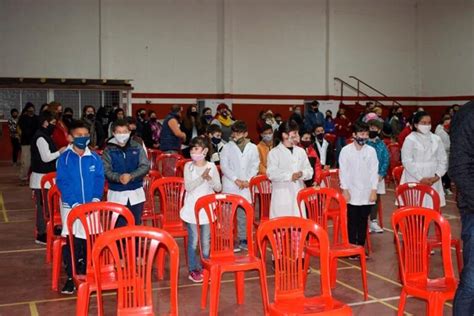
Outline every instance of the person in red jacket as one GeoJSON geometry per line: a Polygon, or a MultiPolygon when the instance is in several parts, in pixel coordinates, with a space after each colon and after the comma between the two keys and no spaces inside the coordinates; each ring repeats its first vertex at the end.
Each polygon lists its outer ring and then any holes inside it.
{"type": "Polygon", "coordinates": [[[311,186],[314,184],[319,185],[322,171],[322,168],[319,157],[313,144],[315,140],[313,136],[310,131],[301,131],[300,134],[300,142],[299,146],[305,149],[307,155],[310,163],[314,171],[313,175],[313,179],[305,181],[307,187],[311,186]]]}
{"type": "Polygon", "coordinates": [[[338,161],[339,154],[341,150],[346,144],[346,140],[352,136],[352,124],[345,114],[345,109],[340,108],[338,112],[334,121],[335,125],[336,143],[336,165],[338,161]]]}
{"type": "Polygon", "coordinates": [[[398,136],[398,142],[401,149],[403,146],[403,144],[407,136],[410,135],[413,130],[412,127],[412,123],[413,117],[412,115],[406,124],[405,128],[402,130],[398,136]]]}
{"type": "Polygon", "coordinates": [[[62,118],[63,110],[61,103],[54,101],[48,104],[48,110],[52,112],[56,119],[56,126],[53,132],[52,137],[53,141],[57,148],[65,147],[69,145],[68,136],[68,129],[62,118]]]}

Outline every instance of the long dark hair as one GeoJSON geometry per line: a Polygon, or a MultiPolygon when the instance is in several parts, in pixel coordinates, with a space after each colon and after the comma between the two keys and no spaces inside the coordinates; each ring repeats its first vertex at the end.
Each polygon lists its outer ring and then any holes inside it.
{"type": "Polygon", "coordinates": [[[296,122],[292,120],[288,120],[281,123],[278,129],[274,135],[275,135],[274,140],[274,146],[276,146],[280,144],[283,140],[283,133],[289,134],[292,131],[299,131],[299,126],[296,122]]]}
{"type": "Polygon", "coordinates": [[[188,130],[192,130],[193,126],[192,117],[191,115],[193,107],[194,109],[195,107],[197,111],[197,115],[195,118],[194,123],[197,130],[198,131],[200,131],[202,128],[202,123],[198,109],[196,105],[191,105],[187,110],[185,115],[183,118],[183,123],[184,127],[188,130]]]}

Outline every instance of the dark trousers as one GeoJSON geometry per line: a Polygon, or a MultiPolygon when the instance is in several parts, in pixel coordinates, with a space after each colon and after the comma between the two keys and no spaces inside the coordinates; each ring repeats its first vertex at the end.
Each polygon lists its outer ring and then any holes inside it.
{"type": "Polygon", "coordinates": [[[461,237],[463,241],[463,269],[460,276],[460,281],[454,298],[453,315],[456,316],[470,316],[474,315],[474,214],[461,214],[461,220],[462,228],[461,233],[461,237]]]}
{"type": "MultiPolygon", "coordinates": [[[[79,274],[86,274],[87,255],[87,251],[86,240],[84,239],[74,237],[74,250],[76,273],[79,274]]],[[[69,237],[67,237],[66,244],[62,250],[63,260],[68,278],[72,278],[73,273],[72,272],[72,258],[70,248],[70,242],[69,237]]]]}
{"type": "Polygon", "coordinates": [[[19,139],[15,137],[11,137],[12,153],[12,162],[17,164],[18,156],[21,150],[21,146],[20,141],[19,139]]]}
{"type": "MultiPolygon", "coordinates": [[[[132,212],[135,221],[135,225],[141,225],[142,221],[141,220],[143,209],[144,203],[141,203],[131,206],[129,200],[126,206],[132,212]]],[[[116,227],[120,227],[127,226],[127,224],[124,218],[120,217],[117,222],[117,223],[116,227]]]]}
{"type": "Polygon", "coordinates": [[[365,205],[357,206],[348,204],[348,228],[349,242],[352,244],[364,246],[366,239],[366,234],[368,218],[372,209],[372,205],[365,205]]]}
{"type": "MultiPolygon", "coordinates": [[[[46,233],[46,225],[44,217],[44,212],[43,208],[46,207],[47,209],[47,205],[43,206],[43,201],[41,191],[40,189],[34,189],[34,193],[36,202],[36,226],[37,234],[41,235],[46,233]]],[[[46,196],[49,190],[45,190],[46,196]]],[[[46,208],[45,211],[47,210],[46,208]]]]}
{"type": "Polygon", "coordinates": [[[371,206],[370,218],[371,222],[372,220],[376,220],[377,219],[378,211],[378,207],[380,202],[381,204],[380,194],[377,194],[377,199],[376,204],[375,204],[371,206]]]}

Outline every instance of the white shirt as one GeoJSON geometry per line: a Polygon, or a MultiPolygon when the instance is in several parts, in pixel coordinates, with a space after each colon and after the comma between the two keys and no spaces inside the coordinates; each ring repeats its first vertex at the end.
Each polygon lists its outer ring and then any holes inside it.
{"type": "Polygon", "coordinates": [[[327,153],[328,143],[324,138],[321,146],[319,140],[316,140],[316,146],[319,153],[320,161],[321,165],[324,166],[326,165],[327,153]]]}
{"type": "Polygon", "coordinates": [[[107,199],[107,201],[112,202],[114,202],[126,206],[129,201],[131,206],[136,205],[140,203],[142,203],[146,201],[146,196],[143,187],[141,187],[134,190],[118,191],[108,190],[107,199]]]}
{"type": "Polygon", "coordinates": [[[352,143],[342,148],[339,158],[339,174],[341,185],[341,189],[350,191],[350,201],[346,201],[350,204],[355,206],[366,205],[372,205],[376,202],[370,202],[371,190],[377,190],[378,184],[378,161],[375,149],[365,144],[360,150],[356,149],[356,144],[352,143]]]}
{"type": "MultiPolygon", "coordinates": [[[[60,151],[52,152],[50,151],[48,142],[42,137],[39,137],[36,142],[36,145],[39,151],[42,162],[47,163],[52,161],[56,159],[60,156],[60,151]]],[[[29,185],[31,189],[41,189],[41,179],[44,174],[40,173],[32,172],[30,176],[30,181],[29,185]]],[[[49,185],[47,183],[46,188],[49,189],[49,185]]]]}
{"type": "MultiPolygon", "coordinates": [[[[432,133],[425,135],[418,132],[412,132],[405,140],[401,152],[402,163],[404,167],[404,171],[400,183],[414,182],[418,183],[422,178],[438,176],[441,178],[447,171],[447,159],[446,152],[440,137],[432,133]]],[[[431,186],[439,193],[441,206],[446,205],[444,192],[441,179],[431,186]]],[[[432,203],[429,199],[423,202],[423,207],[432,208],[432,203]]]]}
{"type": "MultiPolygon", "coordinates": [[[[184,181],[186,193],[183,206],[180,212],[180,218],[185,222],[193,224],[196,224],[195,211],[194,207],[198,199],[206,195],[213,194],[216,192],[220,192],[222,188],[219,173],[215,164],[211,162],[207,162],[205,166],[199,167],[192,162],[187,162],[184,168],[184,181]],[[209,174],[212,179],[211,181],[204,180],[201,176],[207,168],[211,168],[209,174]]],[[[200,210],[199,217],[200,224],[208,224],[209,222],[208,218],[204,210],[200,210]]]]}
{"type": "Polygon", "coordinates": [[[224,146],[220,155],[220,165],[223,175],[222,183],[223,189],[223,193],[239,194],[251,202],[251,198],[249,188],[240,189],[235,183],[237,179],[246,181],[250,181],[251,178],[258,174],[258,168],[260,161],[257,146],[252,143],[248,143],[245,147],[243,153],[239,148],[232,140],[224,146]]]}
{"type": "Polygon", "coordinates": [[[313,171],[305,150],[294,145],[292,152],[281,143],[271,150],[268,155],[267,166],[267,176],[272,182],[272,192],[269,219],[285,216],[295,216],[299,217],[299,210],[297,202],[297,195],[300,190],[305,187],[304,181],[311,179],[313,175],[313,171]],[[302,177],[296,181],[291,180],[293,174],[300,171],[303,173],[302,177]]]}

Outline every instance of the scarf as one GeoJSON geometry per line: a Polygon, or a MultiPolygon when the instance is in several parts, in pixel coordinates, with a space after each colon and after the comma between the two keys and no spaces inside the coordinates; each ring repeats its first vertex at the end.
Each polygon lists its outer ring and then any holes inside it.
{"type": "Polygon", "coordinates": [[[228,127],[232,125],[233,123],[233,121],[230,116],[224,117],[222,115],[218,114],[217,117],[217,119],[223,126],[228,127]]]}

